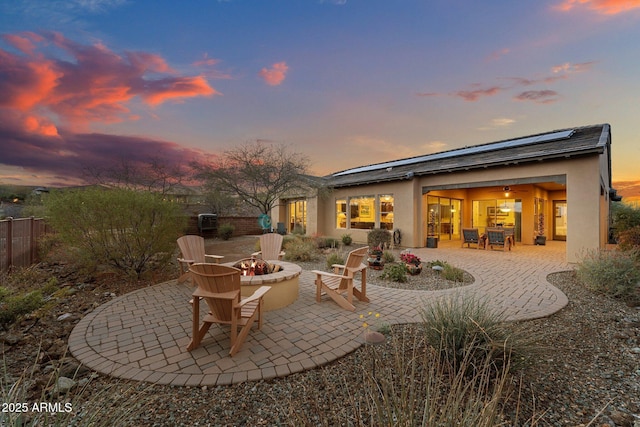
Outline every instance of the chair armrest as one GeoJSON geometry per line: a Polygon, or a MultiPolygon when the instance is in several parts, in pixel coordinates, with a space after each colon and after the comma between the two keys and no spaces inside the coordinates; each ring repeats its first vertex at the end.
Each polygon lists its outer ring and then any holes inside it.
{"type": "Polygon", "coordinates": [[[254,257],[261,255],[261,251],[259,251],[252,253],[251,256],[254,257]]]}
{"type": "Polygon", "coordinates": [[[344,278],[348,279],[349,277],[342,274],[338,274],[329,272],[316,270],[312,270],[312,273],[314,273],[319,276],[323,276],[340,278],[344,278]]]}
{"type": "Polygon", "coordinates": [[[225,299],[232,300],[237,298],[240,292],[239,290],[230,291],[225,293],[214,293],[210,292],[197,288],[191,295],[195,297],[206,298],[210,298],[225,299]]]}
{"type": "Polygon", "coordinates": [[[218,261],[224,258],[224,256],[218,255],[213,255],[205,254],[205,260],[206,258],[210,258],[214,260],[215,260],[216,263],[218,263],[218,261]]]}
{"type": "Polygon", "coordinates": [[[176,259],[180,262],[191,264],[195,263],[195,260],[188,259],[182,258],[178,258],[176,259]]]}
{"type": "Polygon", "coordinates": [[[240,307],[250,302],[263,297],[271,288],[271,286],[262,286],[259,288],[250,296],[241,300],[237,307],[240,307]]]}

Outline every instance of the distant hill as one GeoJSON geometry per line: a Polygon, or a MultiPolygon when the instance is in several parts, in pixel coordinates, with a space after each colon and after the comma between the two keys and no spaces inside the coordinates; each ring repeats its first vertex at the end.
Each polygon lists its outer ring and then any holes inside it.
{"type": "Polygon", "coordinates": [[[636,203],[640,204],[640,181],[620,181],[612,183],[614,189],[616,189],[618,195],[623,197],[622,201],[625,203],[636,203]]]}

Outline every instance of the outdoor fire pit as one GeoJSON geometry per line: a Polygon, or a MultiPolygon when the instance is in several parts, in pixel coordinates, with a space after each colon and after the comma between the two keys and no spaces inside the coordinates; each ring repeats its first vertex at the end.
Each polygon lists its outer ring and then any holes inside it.
{"type": "Polygon", "coordinates": [[[255,292],[260,286],[264,285],[271,286],[271,290],[264,295],[264,310],[269,311],[279,309],[288,306],[297,300],[299,289],[299,276],[302,270],[301,267],[295,264],[278,260],[269,260],[268,262],[260,259],[248,258],[236,262],[224,264],[237,268],[241,270],[241,296],[249,296],[255,292]]]}

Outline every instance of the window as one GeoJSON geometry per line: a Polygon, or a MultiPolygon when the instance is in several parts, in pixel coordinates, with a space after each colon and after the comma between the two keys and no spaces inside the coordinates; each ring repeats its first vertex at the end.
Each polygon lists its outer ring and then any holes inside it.
{"type": "Polygon", "coordinates": [[[394,204],[394,200],[393,195],[380,195],[380,228],[389,230],[393,230],[394,220],[394,210],[393,212],[394,204]]]}
{"type": "Polygon", "coordinates": [[[347,229],[347,202],[345,198],[340,200],[336,200],[336,228],[341,229],[347,229]]]}
{"type": "Polygon", "coordinates": [[[375,226],[376,211],[375,210],[375,197],[371,196],[364,196],[360,197],[354,197],[349,199],[350,215],[350,228],[355,229],[373,229],[375,226]]]}

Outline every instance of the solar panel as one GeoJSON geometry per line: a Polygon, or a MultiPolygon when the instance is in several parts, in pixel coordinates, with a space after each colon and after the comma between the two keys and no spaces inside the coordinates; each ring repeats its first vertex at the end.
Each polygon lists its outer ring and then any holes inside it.
{"type": "Polygon", "coordinates": [[[568,138],[576,131],[572,129],[539,135],[492,143],[461,148],[448,151],[421,156],[387,162],[371,165],[354,168],[333,174],[333,176],[340,176],[357,173],[390,168],[441,159],[498,150],[506,148],[510,148],[568,138]]]}

